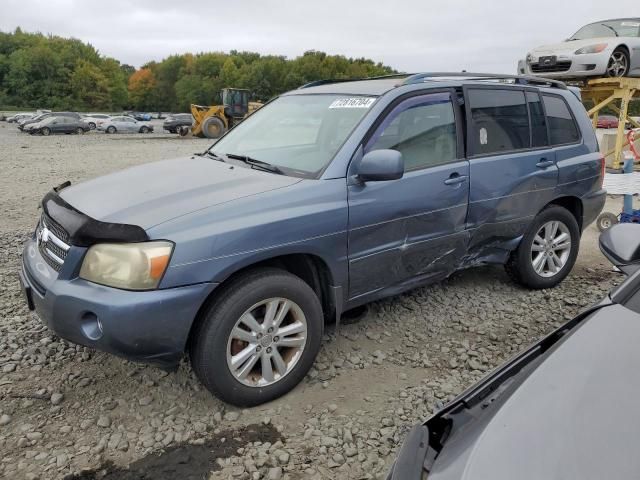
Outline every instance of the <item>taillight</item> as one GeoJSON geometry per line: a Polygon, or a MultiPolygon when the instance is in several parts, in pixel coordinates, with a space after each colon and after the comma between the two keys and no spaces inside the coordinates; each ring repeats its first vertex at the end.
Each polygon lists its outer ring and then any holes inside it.
{"type": "Polygon", "coordinates": [[[600,159],[601,164],[600,167],[601,172],[600,179],[600,188],[602,188],[603,187],[604,179],[606,171],[606,160],[603,154],[600,159]]]}

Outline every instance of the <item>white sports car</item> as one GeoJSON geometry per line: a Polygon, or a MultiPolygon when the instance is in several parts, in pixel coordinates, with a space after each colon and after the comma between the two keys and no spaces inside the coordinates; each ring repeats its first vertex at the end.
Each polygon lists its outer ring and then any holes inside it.
{"type": "Polygon", "coordinates": [[[629,18],[594,22],[583,27],[568,39],[560,43],[536,47],[528,53],[525,60],[521,60],[518,65],[518,73],[522,74],[565,79],[606,76],[611,77],[640,76],[640,18],[629,18]]]}

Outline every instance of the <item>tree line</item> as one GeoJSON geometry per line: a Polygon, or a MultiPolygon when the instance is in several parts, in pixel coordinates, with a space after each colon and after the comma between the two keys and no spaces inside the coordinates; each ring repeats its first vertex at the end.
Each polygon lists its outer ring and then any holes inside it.
{"type": "Polygon", "coordinates": [[[352,58],[315,51],[309,51],[294,59],[280,56],[238,51],[172,55],[159,62],[149,62],[138,69],[102,55],[91,45],[72,38],[23,32],[19,28],[10,33],[0,32],[0,108],[45,108],[58,110],[101,111],[117,111],[125,109],[148,111],[188,111],[191,103],[211,105],[220,103],[220,90],[226,87],[246,88],[251,91],[252,100],[265,101],[283,92],[315,80],[330,78],[338,79],[367,77],[396,73],[392,68],[365,58],[352,58]]]}

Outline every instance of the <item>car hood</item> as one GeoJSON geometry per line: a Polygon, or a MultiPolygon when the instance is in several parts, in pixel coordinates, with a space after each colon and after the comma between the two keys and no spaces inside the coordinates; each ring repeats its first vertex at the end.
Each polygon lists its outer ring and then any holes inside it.
{"type": "Polygon", "coordinates": [[[597,310],[560,344],[553,347],[540,364],[510,394],[505,393],[477,415],[476,419],[453,431],[429,473],[429,480],[472,479],[512,480],[602,478],[637,478],[640,467],[640,456],[636,453],[640,432],[640,417],[637,413],[637,401],[640,390],[640,378],[636,370],[640,360],[638,341],[640,337],[640,315],[620,305],[611,305],[597,310]]]}
{"type": "Polygon", "coordinates": [[[286,187],[298,183],[300,179],[228,164],[206,157],[193,156],[171,160],[154,162],[134,167],[71,186],[60,191],[61,198],[81,212],[97,220],[106,222],[132,224],[147,229],[167,221],[198,210],[230,202],[245,197],[259,195],[272,190],[286,187]]]}
{"type": "Polygon", "coordinates": [[[553,44],[543,45],[535,48],[530,51],[531,54],[536,56],[545,55],[572,54],[579,49],[588,46],[603,43],[615,43],[617,39],[610,37],[603,37],[599,38],[580,40],[567,41],[553,44]]]}

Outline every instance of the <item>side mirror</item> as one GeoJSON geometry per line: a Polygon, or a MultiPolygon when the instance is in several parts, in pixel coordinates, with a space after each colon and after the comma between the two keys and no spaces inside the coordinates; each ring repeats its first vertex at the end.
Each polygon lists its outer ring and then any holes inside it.
{"type": "Polygon", "coordinates": [[[385,149],[370,151],[362,157],[356,173],[359,179],[364,182],[371,181],[384,181],[401,179],[404,173],[404,163],[402,153],[395,150],[385,149]]]}
{"type": "Polygon", "coordinates": [[[625,274],[629,275],[640,269],[640,224],[627,223],[615,225],[603,232],[600,236],[599,242],[600,248],[605,257],[625,274]]]}

